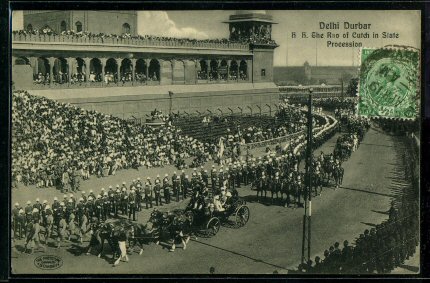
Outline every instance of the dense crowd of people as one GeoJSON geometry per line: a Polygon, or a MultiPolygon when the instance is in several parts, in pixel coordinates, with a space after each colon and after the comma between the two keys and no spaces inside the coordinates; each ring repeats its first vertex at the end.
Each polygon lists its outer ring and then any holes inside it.
{"type": "Polygon", "coordinates": [[[339,97],[329,97],[327,98],[317,98],[313,99],[313,104],[318,107],[322,107],[327,111],[345,110],[350,111],[354,113],[355,110],[358,102],[358,98],[356,97],[347,97],[343,98],[339,97]]]}
{"type": "MultiPolygon", "coordinates": [[[[132,124],[117,118],[31,95],[23,91],[13,92],[13,118],[12,169],[13,183],[35,184],[39,187],[59,186],[65,194],[63,199],[27,201],[26,206],[15,203],[12,212],[13,238],[26,240],[24,250],[32,253],[36,248],[43,249],[50,240],[59,248],[66,239],[75,238],[79,243],[101,223],[113,218],[127,218],[136,222],[139,211],[190,198],[188,209],[195,211],[211,210],[221,212],[226,210],[230,199],[238,196],[237,187],[250,185],[256,192],[257,201],[294,208],[301,207],[308,196],[306,172],[300,172],[299,165],[305,154],[305,134],[300,135],[283,148],[277,147],[274,153],[268,148],[265,155],[257,158],[252,156],[229,158],[217,168],[213,165],[210,173],[202,167],[187,175],[183,169],[179,175],[175,172],[154,179],[140,178],[104,189],[97,193],[80,191],[80,179],[89,179],[92,174],[99,176],[112,175],[121,168],[153,167],[172,164],[191,156],[202,159],[200,165],[220,152],[218,147],[232,148],[232,144],[253,142],[268,139],[304,129],[304,115],[302,111],[285,103],[279,106],[276,118],[286,123],[274,129],[265,129],[265,133],[255,126],[233,133],[228,132],[222,144],[203,143],[182,134],[180,130],[171,125],[171,119],[157,110],[152,113],[153,118],[167,122],[165,127],[153,128],[132,124]]],[[[324,260],[317,256],[315,260],[299,266],[299,271],[311,273],[349,274],[356,273],[387,273],[413,254],[418,243],[418,203],[404,194],[399,206],[391,205],[388,220],[361,234],[353,247],[345,240],[342,249],[338,241],[324,252],[324,260]]],[[[346,133],[339,137],[332,154],[313,157],[312,175],[314,195],[321,194],[322,187],[341,184],[343,176],[342,164],[358,147],[370,125],[370,120],[348,115],[341,122],[346,133]]],[[[315,124],[318,129],[322,129],[321,134],[314,136],[313,145],[315,149],[333,136],[337,128],[331,126],[325,116],[325,124],[321,121],[315,124]]],[[[414,168],[406,173],[411,178],[417,178],[414,168]]]]}
{"type": "MultiPolygon", "coordinates": [[[[103,189],[96,195],[91,189],[87,195],[83,190],[79,198],[72,193],[64,196],[62,200],[54,198],[53,202],[36,200],[34,204],[29,200],[24,207],[15,202],[13,212],[13,229],[15,238],[26,240],[25,251],[42,248],[52,239],[58,248],[67,239],[73,238],[81,243],[86,234],[94,228],[93,224],[98,224],[112,218],[125,217],[135,221],[137,217],[137,212],[142,210],[144,205],[148,209],[175,201],[179,201],[191,197],[188,208],[197,211],[206,209],[222,212],[228,207],[231,197],[237,197],[236,187],[252,184],[263,197],[263,192],[272,191],[272,204],[275,193],[279,203],[278,192],[282,195],[284,191],[281,187],[279,192],[278,188],[279,178],[289,175],[300,188],[288,190],[285,194],[287,204],[301,205],[300,197],[303,193],[303,187],[298,167],[301,152],[294,153],[294,146],[303,141],[303,136],[291,143],[289,147],[275,153],[268,151],[266,156],[256,158],[249,156],[244,160],[222,165],[216,169],[214,164],[210,173],[202,167],[199,172],[195,168],[190,177],[182,170],[181,174],[174,173],[170,176],[166,173],[163,179],[159,176],[153,181],[149,177],[142,180],[140,178],[133,180],[129,186],[125,182],[115,187],[109,186],[108,190],[103,189]],[[262,181],[267,175],[267,182],[262,181]]],[[[158,112],[153,115],[161,114],[158,112]]]]}
{"type": "Polygon", "coordinates": [[[73,30],[62,31],[61,33],[58,33],[49,27],[45,27],[40,29],[16,30],[12,32],[13,34],[26,35],[32,35],[65,36],[79,38],[98,38],[102,40],[105,39],[132,39],[154,41],[166,41],[178,44],[189,44],[208,43],[212,43],[227,44],[232,43],[275,44],[275,40],[248,37],[246,38],[241,38],[240,41],[236,41],[230,40],[226,38],[218,39],[205,39],[177,38],[164,36],[144,35],[132,35],[129,33],[124,33],[119,35],[115,34],[99,33],[93,33],[88,31],[84,31],[76,32],[73,30]]]}
{"type": "Polygon", "coordinates": [[[194,157],[191,167],[196,167],[211,159],[219,162],[237,160],[241,153],[240,145],[275,138],[299,131],[303,128],[304,115],[300,110],[281,104],[276,118],[280,123],[265,129],[253,125],[242,130],[238,127],[235,132],[227,130],[227,134],[222,139],[204,142],[183,134],[181,130],[166,121],[167,125],[159,128],[138,125],[111,116],[78,108],[74,106],[57,102],[41,97],[32,96],[26,92],[18,91],[13,94],[13,136],[17,142],[13,144],[13,167],[12,171],[13,183],[35,184],[39,187],[55,186],[65,192],[77,190],[80,177],[87,180],[92,174],[101,177],[114,174],[118,170],[124,168],[154,167],[173,164],[179,169],[186,169],[185,158],[194,157]]]}
{"type": "Polygon", "coordinates": [[[186,158],[204,150],[204,144],[191,137],[181,135],[181,131],[170,124],[159,128],[137,125],[118,118],[93,111],[86,110],[44,98],[31,95],[24,91],[15,91],[12,97],[13,140],[12,151],[12,175],[15,183],[36,184],[39,188],[51,185],[61,187],[62,191],[70,191],[73,177],[77,171],[86,179],[91,175],[105,176],[110,174],[114,175],[116,171],[123,168],[156,167],[174,163],[179,158],[186,158]]]}

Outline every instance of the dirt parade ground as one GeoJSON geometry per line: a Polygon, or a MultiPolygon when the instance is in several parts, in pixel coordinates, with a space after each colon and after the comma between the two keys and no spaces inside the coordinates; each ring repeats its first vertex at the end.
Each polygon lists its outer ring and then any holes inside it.
{"type": "MultiPolygon", "coordinates": [[[[129,254],[129,262],[113,267],[110,250],[102,258],[92,255],[85,255],[85,249],[88,245],[89,234],[82,244],[75,242],[73,238],[57,250],[52,239],[45,253],[37,252],[31,255],[19,253],[23,248],[24,240],[17,240],[13,243],[12,254],[12,273],[35,273],[101,274],[124,274],[128,273],[145,274],[209,274],[211,269],[216,274],[236,273],[241,274],[256,274],[287,273],[298,266],[301,256],[303,208],[295,209],[256,201],[256,192],[248,186],[237,189],[239,194],[246,202],[250,210],[249,222],[243,227],[237,228],[222,226],[218,234],[211,238],[192,238],[184,251],[179,245],[175,252],[171,252],[163,243],[146,245],[141,256],[136,251],[129,254]],[[40,270],[34,264],[36,258],[42,254],[55,255],[62,259],[63,265],[56,270],[40,270]]],[[[325,249],[337,241],[341,243],[347,239],[352,245],[359,234],[388,218],[388,212],[392,199],[408,186],[402,180],[399,137],[389,135],[373,125],[366,135],[360,146],[344,164],[345,174],[341,188],[323,188],[322,194],[312,199],[312,225],[311,258],[323,254],[325,249]]],[[[81,182],[81,189],[87,192],[91,189],[97,194],[102,189],[138,178],[144,179],[149,176],[154,179],[157,175],[172,174],[176,170],[172,165],[161,168],[136,170],[132,169],[119,171],[116,175],[100,178],[92,176],[89,180],[81,182]]],[[[12,203],[18,202],[23,205],[28,200],[34,201],[38,196],[41,201],[45,199],[51,202],[56,195],[60,200],[63,194],[53,188],[43,189],[21,187],[12,191],[12,203]]],[[[339,134],[336,134],[314,153],[331,153],[339,134]]],[[[186,207],[189,199],[158,207],[163,211],[186,207]]],[[[143,223],[147,221],[152,210],[144,208],[138,215],[137,221],[143,223]]],[[[210,170],[213,163],[208,161],[204,168],[210,170]]],[[[75,196],[81,196],[78,191],[75,196]]]]}

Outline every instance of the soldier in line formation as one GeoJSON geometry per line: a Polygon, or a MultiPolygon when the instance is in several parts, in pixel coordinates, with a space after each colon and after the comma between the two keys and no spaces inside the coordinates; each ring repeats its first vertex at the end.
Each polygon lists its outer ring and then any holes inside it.
{"type": "Polygon", "coordinates": [[[339,243],[337,242],[324,252],[324,260],[319,257],[315,257],[315,265],[312,261],[305,265],[301,265],[299,268],[302,272],[328,274],[357,274],[388,273],[396,267],[402,264],[413,255],[419,243],[419,220],[418,216],[419,208],[418,202],[412,198],[403,195],[400,207],[396,208],[393,200],[389,212],[389,218],[385,221],[373,228],[365,230],[356,240],[355,246],[349,245],[348,241],[344,241],[342,251],[339,247],[339,243]]]}

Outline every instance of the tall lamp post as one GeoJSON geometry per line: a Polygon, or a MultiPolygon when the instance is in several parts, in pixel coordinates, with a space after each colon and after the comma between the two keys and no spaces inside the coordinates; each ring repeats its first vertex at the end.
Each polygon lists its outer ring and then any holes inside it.
{"type": "Polygon", "coordinates": [[[306,188],[304,196],[305,205],[304,206],[305,210],[303,220],[303,228],[302,251],[302,256],[301,261],[302,265],[306,264],[310,261],[311,245],[311,210],[312,188],[312,171],[313,173],[312,164],[312,139],[313,135],[312,128],[312,94],[313,90],[312,88],[309,89],[308,106],[308,115],[307,119],[308,125],[307,141],[306,160],[306,176],[305,180],[306,184],[306,188]]]}

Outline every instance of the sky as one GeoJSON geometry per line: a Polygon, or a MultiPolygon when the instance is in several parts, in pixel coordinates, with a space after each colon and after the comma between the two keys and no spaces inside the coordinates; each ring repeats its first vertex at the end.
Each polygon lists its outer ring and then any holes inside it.
{"type": "MultiPolygon", "coordinates": [[[[272,27],[272,38],[279,44],[274,53],[274,66],[300,66],[307,60],[310,65],[329,66],[359,66],[359,48],[337,47],[327,47],[327,39],[299,38],[291,38],[292,31],[298,34],[305,32],[309,35],[313,32],[325,33],[330,31],[341,35],[348,30],[343,29],[343,22],[370,24],[371,30],[349,30],[350,39],[340,39],[331,40],[341,42],[354,40],[362,42],[364,47],[381,47],[388,44],[396,44],[420,47],[421,28],[419,11],[396,11],[392,10],[370,11],[332,11],[326,10],[322,11],[310,10],[273,10],[264,12],[273,16],[273,20],[278,23],[272,27]],[[386,32],[399,34],[399,38],[391,39],[355,39],[351,38],[352,31],[366,32],[366,31],[379,33],[386,32]],[[320,22],[340,22],[340,30],[320,30],[320,22]]],[[[138,11],[138,33],[142,34],[203,39],[212,38],[228,38],[228,25],[223,22],[236,11],[220,10],[205,10],[201,11],[138,11]]],[[[13,30],[22,29],[22,11],[15,11],[12,15],[12,26],[13,30]]]]}

